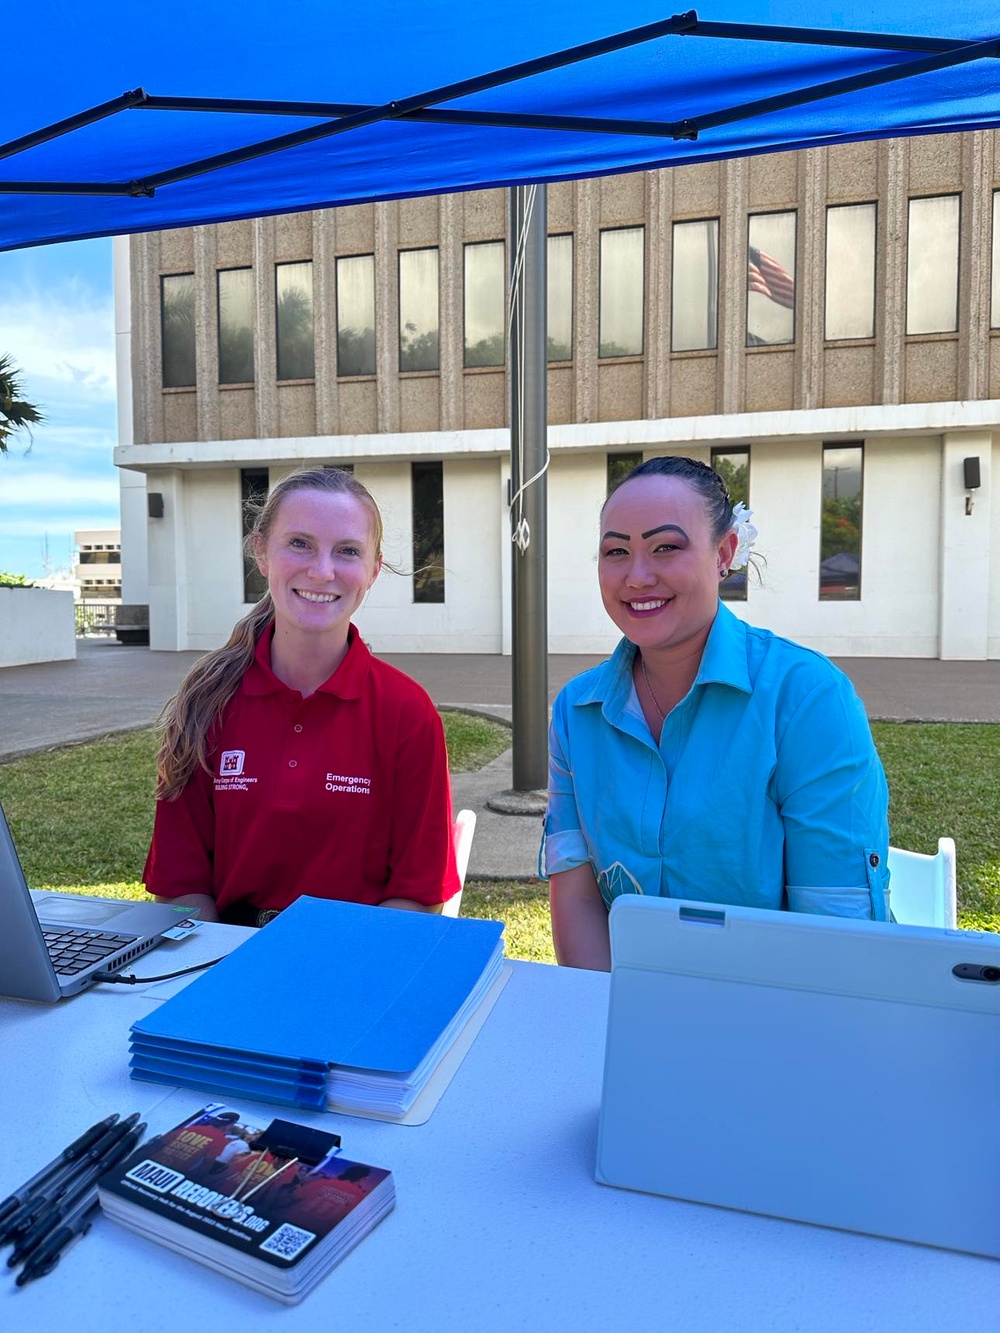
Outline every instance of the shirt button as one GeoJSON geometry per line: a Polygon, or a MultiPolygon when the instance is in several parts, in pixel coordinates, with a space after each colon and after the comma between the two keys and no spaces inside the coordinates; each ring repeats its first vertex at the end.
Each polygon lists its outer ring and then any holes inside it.
{"type": "Polygon", "coordinates": [[[293,728],[296,733],[301,733],[303,729],[302,724],[295,724],[294,728],[293,728]]]}
{"type": "Polygon", "coordinates": [[[288,766],[291,768],[295,768],[297,765],[297,761],[293,760],[290,760],[288,766]]]}
{"type": "Polygon", "coordinates": [[[869,857],[869,861],[870,865],[874,868],[878,867],[880,860],[878,853],[872,853],[869,857]]]}

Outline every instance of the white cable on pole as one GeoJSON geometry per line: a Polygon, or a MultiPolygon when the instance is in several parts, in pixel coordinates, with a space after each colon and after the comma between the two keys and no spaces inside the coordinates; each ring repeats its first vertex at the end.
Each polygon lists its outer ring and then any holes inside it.
{"type": "MultiPolygon", "coordinates": [[[[524,480],[524,414],[525,322],[522,318],[517,324],[518,337],[517,346],[511,351],[518,365],[517,386],[517,399],[512,405],[517,442],[518,476],[522,478],[516,492],[512,494],[509,505],[512,528],[511,539],[523,556],[531,542],[530,526],[524,513],[524,497],[527,490],[541,478],[549,467],[550,459],[546,436],[545,463],[533,476],[524,480]]],[[[508,343],[510,343],[510,328],[518,308],[528,229],[534,208],[537,189],[536,185],[530,185],[526,193],[525,217],[518,233],[510,277],[508,343]]]]}

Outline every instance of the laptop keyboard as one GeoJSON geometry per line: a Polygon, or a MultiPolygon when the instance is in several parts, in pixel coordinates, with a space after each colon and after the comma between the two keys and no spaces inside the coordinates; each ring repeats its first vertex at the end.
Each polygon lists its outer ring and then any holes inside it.
{"type": "Polygon", "coordinates": [[[121,950],[136,940],[137,936],[127,936],[72,927],[42,926],[42,934],[57,974],[75,975],[121,950]]]}

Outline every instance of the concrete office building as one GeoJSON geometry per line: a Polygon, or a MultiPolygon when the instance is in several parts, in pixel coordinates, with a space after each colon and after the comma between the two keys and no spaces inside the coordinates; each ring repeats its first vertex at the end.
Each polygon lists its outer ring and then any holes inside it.
{"type": "Polygon", "coordinates": [[[78,530],[74,532],[75,558],[73,568],[73,577],[77,583],[81,600],[121,601],[121,534],[119,530],[78,530]]]}
{"type": "MultiPolygon", "coordinates": [[[[549,188],[549,627],[552,652],[604,652],[616,641],[596,590],[597,515],[611,475],[637,457],[672,451],[719,462],[753,508],[766,564],[762,585],[728,587],[736,612],[829,653],[980,659],[1000,657],[1000,498],[994,503],[994,451],[1000,444],[1000,285],[995,235],[1000,227],[1000,140],[981,132],[858,144],[561,184],[549,188]]],[[[310,462],[353,466],[383,506],[389,561],[358,621],[379,651],[509,651],[508,378],[504,362],[506,203],[504,191],[487,190],[137,236],[117,247],[124,601],[149,603],[152,646],[196,650],[220,643],[257,589],[241,553],[243,503],[284,472],[310,462]]]]}

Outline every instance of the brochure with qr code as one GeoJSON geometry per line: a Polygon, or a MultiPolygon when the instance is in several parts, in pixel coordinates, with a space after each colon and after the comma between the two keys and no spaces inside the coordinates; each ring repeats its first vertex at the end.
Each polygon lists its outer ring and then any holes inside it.
{"type": "Polygon", "coordinates": [[[394,1207],[394,1180],[388,1170],[350,1160],[341,1154],[336,1135],[278,1119],[265,1127],[248,1124],[237,1109],[223,1103],[211,1103],[172,1129],[149,1140],[99,1181],[99,1196],[103,1212],[125,1226],[286,1303],[296,1303],[394,1207]]]}

